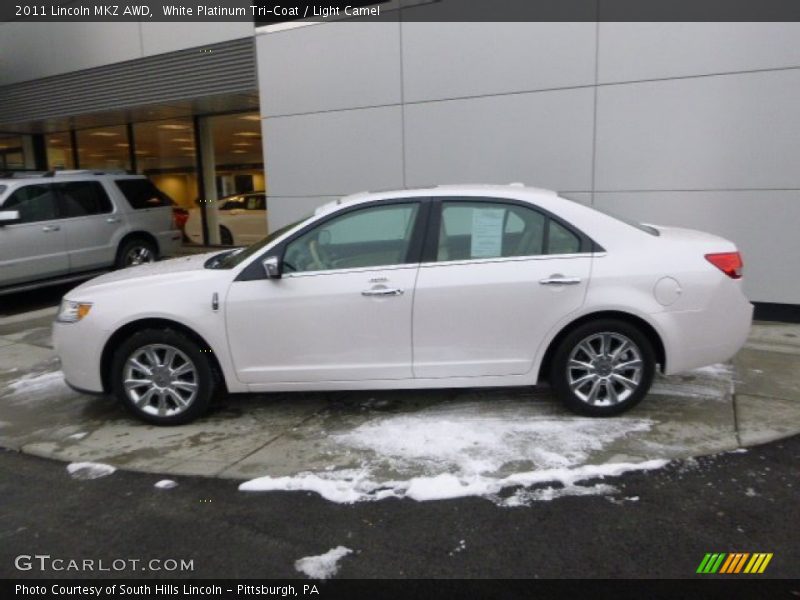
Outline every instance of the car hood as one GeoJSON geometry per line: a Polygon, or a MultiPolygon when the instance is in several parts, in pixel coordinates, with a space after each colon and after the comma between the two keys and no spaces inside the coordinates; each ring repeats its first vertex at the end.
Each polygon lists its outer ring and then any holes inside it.
{"type": "Polygon", "coordinates": [[[116,287],[121,284],[130,283],[138,286],[146,280],[155,279],[162,279],[166,277],[177,278],[184,274],[201,271],[212,273],[216,271],[204,268],[205,262],[211,257],[221,252],[219,251],[211,252],[184,257],[174,258],[152,263],[127,268],[101,275],[82,284],[70,292],[69,296],[74,297],[76,293],[80,293],[91,289],[104,288],[112,284],[116,287]]]}

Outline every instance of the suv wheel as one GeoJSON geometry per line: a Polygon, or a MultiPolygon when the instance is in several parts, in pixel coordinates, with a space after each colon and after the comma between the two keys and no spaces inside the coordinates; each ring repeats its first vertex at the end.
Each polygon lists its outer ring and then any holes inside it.
{"type": "Polygon", "coordinates": [[[604,319],[580,326],[565,337],[557,349],[551,368],[550,381],[556,394],[571,411],[583,415],[601,417],[619,414],[633,407],[642,400],[651,386],[655,371],[655,353],[649,340],[635,327],[623,321],[604,319]]]}
{"type": "Polygon", "coordinates": [[[154,262],[157,258],[157,249],[153,243],[143,238],[134,238],[125,242],[120,246],[117,257],[116,268],[124,268],[137,265],[154,262]]]}
{"type": "Polygon", "coordinates": [[[171,425],[187,423],[202,415],[208,408],[217,388],[217,382],[207,351],[203,352],[191,339],[176,331],[147,329],[135,334],[120,345],[115,354],[112,364],[112,386],[114,394],[131,412],[144,421],[159,425],[171,425]]]}

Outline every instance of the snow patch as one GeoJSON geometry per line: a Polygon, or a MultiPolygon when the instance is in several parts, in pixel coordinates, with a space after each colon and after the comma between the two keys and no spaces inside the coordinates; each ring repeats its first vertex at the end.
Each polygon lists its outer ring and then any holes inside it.
{"type": "Polygon", "coordinates": [[[268,476],[257,478],[240,484],[239,491],[307,491],[316,492],[329,501],[347,504],[364,501],[380,500],[386,498],[408,498],[418,501],[442,500],[468,496],[493,497],[508,487],[528,487],[539,484],[556,483],[569,491],[562,491],[554,488],[550,491],[535,490],[513,501],[497,500],[501,506],[518,506],[522,503],[533,500],[548,500],[565,495],[607,494],[617,491],[610,486],[579,487],[574,484],[583,481],[618,476],[626,472],[658,469],[667,464],[667,460],[658,459],[637,463],[613,463],[602,465],[584,465],[573,468],[559,468],[517,473],[504,477],[494,477],[478,474],[457,476],[452,473],[415,477],[408,480],[380,482],[373,480],[368,469],[310,473],[275,478],[268,476]]]}
{"type": "Polygon", "coordinates": [[[84,438],[88,435],[88,432],[79,432],[68,436],[68,439],[80,440],[84,438]]]}
{"type": "Polygon", "coordinates": [[[722,379],[729,379],[733,374],[733,368],[731,364],[718,363],[692,370],[690,373],[703,376],[722,379]]]}
{"type": "Polygon", "coordinates": [[[113,466],[101,463],[89,462],[78,462],[69,464],[67,468],[68,473],[75,479],[88,480],[100,478],[113,474],[117,469],[113,466]]]}
{"type": "Polygon", "coordinates": [[[173,480],[165,479],[161,480],[154,484],[154,487],[161,489],[170,489],[174,488],[179,484],[173,480]]]}
{"type": "Polygon", "coordinates": [[[329,578],[336,574],[339,568],[338,561],[348,554],[352,553],[352,550],[343,546],[338,546],[321,555],[305,557],[297,560],[294,565],[296,570],[304,574],[310,578],[324,580],[329,578]]]}
{"type": "Polygon", "coordinates": [[[24,397],[24,401],[35,400],[48,399],[61,392],[69,392],[69,389],[64,380],[63,372],[59,371],[29,374],[9,382],[8,387],[12,393],[12,398],[19,397],[24,397]]]}

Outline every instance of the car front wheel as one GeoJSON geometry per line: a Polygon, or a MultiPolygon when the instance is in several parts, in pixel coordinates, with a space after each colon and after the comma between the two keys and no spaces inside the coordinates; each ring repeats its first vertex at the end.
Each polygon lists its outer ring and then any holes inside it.
{"type": "Polygon", "coordinates": [[[579,414],[598,417],[615,415],[630,409],[642,400],[652,384],[656,365],[655,353],[649,340],[634,326],[622,321],[607,319],[587,323],[575,329],[564,338],[556,351],[550,373],[550,382],[556,394],[571,411],[579,414]]]}
{"type": "Polygon", "coordinates": [[[159,425],[173,425],[187,423],[202,415],[208,408],[217,386],[214,371],[210,363],[208,350],[200,348],[189,338],[177,331],[148,329],[136,333],[121,344],[115,354],[112,366],[114,395],[135,415],[145,421],[159,425]]]}

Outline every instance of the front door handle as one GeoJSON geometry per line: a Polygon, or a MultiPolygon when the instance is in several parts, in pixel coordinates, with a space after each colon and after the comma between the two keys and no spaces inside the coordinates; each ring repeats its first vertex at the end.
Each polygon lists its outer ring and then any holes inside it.
{"type": "Polygon", "coordinates": [[[552,276],[541,280],[538,282],[543,285],[575,285],[580,283],[582,279],[575,277],[552,276]]]}
{"type": "Polygon", "coordinates": [[[106,220],[107,223],[116,223],[120,222],[120,218],[118,217],[110,217],[106,218],[106,220]]]}
{"type": "Polygon", "coordinates": [[[42,231],[45,232],[52,232],[61,230],[59,225],[47,225],[42,227],[42,231]]]}
{"type": "Polygon", "coordinates": [[[361,292],[362,296],[368,296],[366,297],[377,296],[398,296],[403,295],[404,291],[403,289],[395,288],[372,288],[374,289],[364,290],[361,292]]]}

